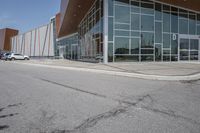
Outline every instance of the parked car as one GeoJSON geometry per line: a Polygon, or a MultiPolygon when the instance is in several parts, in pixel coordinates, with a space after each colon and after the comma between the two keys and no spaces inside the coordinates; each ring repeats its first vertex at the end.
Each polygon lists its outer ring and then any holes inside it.
{"type": "Polygon", "coordinates": [[[30,59],[29,56],[20,54],[10,53],[12,54],[9,54],[7,58],[9,59],[7,60],[29,60],[30,59]]]}
{"type": "Polygon", "coordinates": [[[1,60],[7,60],[9,55],[11,54],[9,53],[5,53],[1,55],[1,60]]]}
{"type": "Polygon", "coordinates": [[[1,60],[4,54],[2,52],[0,55],[0,58],[1,60]]]}

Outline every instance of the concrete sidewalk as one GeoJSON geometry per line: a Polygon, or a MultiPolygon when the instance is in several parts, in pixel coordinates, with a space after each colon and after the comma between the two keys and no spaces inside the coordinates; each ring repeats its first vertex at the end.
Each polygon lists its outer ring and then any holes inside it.
{"type": "Polygon", "coordinates": [[[29,61],[15,61],[15,63],[41,67],[46,67],[50,68],[63,69],[81,71],[93,72],[97,73],[113,75],[119,76],[123,76],[135,78],[149,79],[156,80],[178,81],[199,80],[200,78],[200,62],[154,62],[148,63],[150,62],[136,63],[111,63],[107,64],[97,63],[93,63],[79,62],[67,60],[33,60],[29,61]]]}

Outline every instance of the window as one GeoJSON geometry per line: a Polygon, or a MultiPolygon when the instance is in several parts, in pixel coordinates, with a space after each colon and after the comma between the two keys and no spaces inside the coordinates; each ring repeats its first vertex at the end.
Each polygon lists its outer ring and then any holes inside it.
{"type": "Polygon", "coordinates": [[[139,54],[139,47],[140,39],[138,38],[132,38],[131,41],[131,54],[139,54]]]}
{"type": "Polygon", "coordinates": [[[137,30],[141,29],[139,27],[140,23],[139,19],[140,21],[140,16],[137,14],[132,14],[131,17],[131,30],[137,30]]]}
{"type": "Polygon", "coordinates": [[[157,3],[155,3],[155,19],[158,20],[162,20],[162,11],[161,13],[162,9],[161,4],[157,3]]]}
{"type": "Polygon", "coordinates": [[[115,30],[115,35],[118,36],[130,36],[130,31],[117,30],[115,30]]]}
{"type": "Polygon", "coordinates": [[[107,12],[109,12],[109,16],[113,16],[113,0],[108,0],[109,8],[108,7],[109,11],[107,12]]]}
{"type": "Polygon", "coordinates": [[[109,41],[113,41],[113,18],[111,17],[109,17],[109,22],[108,35],[108,39],[109,41]]]}
{"type": "Polygon", "coordinates": [[[154,31],[154,17],[152,16],[145,15],[141,15],[141,30],[144,31],[154,31]]]}
{"type": "Polygon", "coordinates": [[[153,48],[154,44],[154,34],[152,33],[142,32],[141,35],[141,47],[144,48],[153,48]]]}
{"type": "Polygon", "coordinates": [[[155,42],[158,43],[162,43],[162,23],[160,22],[156,22],[155,25],[155,42]]]}
{"type": "Polygon", "coordinates": [[[129,30],[130,28],[129,24],[115,24],[115,29],[118,29],[129,30]]]}
{"type": "Polygon", "coordinates": [[[171,13],[171,32],[174,33],[178,33],[178,13],[171,13]]]}
{"type": "Polygon", "coordinates": [[[170,48],[170,34],[163,34],[163,48],[170,48]]]}
{"type": "Polygon", "coordinates": [[[115,39],[115,54],[129,54],[129,38],[117,37],[115,39]]]}
{"type": "Polygon", "coordinates": [[[179,22],[179,33],[182,34],[188,34],[188,20],[184,19],[180,19],[179,22]]]}
{"type": "Polygon", "coordinates": [[[189,17],[190,18],[189,21],[189,34],[195,35],[196,33],[196,16],[193,14],[194,15],[190,14],[189,17]]]}
{"type": "Polygon", "coordinates": [[[131,1],[131,12],[139,13],[140,12],[139,3],[140,2],[135,1],[131,1]]]}
{"type": "Polygon", "coordinates": [[[171,34],[171,54],[178,54],[178,35],[176,34],[171,34]]]}
{"type": "Polygon", "coordinates": [[[113,62],[113,43],[108,43],[108,58],[109,62],[113,62]]]}
{"type": "Polygon", "coordinates": [[[120,6],[116,5],[115,8],[115,21],[121,23],[130,23],[130,12],[129,7],[124,6],[120,6]]]}
{"type": "Polygon", "coordinates": [[[115,0],[116,4],[124,4],[125,5],[129,4],[129,0],[115,0]]]}
{"type": "Polygon", "coordinates": [[[166,12],[164,12],[163,15],[163,31],[166,32],[170,32],[170,13],[166,12]]]}
{"type": "Polygon", "coordinates": [[[141,13],[148,14],[154,14],[154,7],[153,3],[145,3],[147,2],[143,3],[142,1],[141,6],[141,13]]]}

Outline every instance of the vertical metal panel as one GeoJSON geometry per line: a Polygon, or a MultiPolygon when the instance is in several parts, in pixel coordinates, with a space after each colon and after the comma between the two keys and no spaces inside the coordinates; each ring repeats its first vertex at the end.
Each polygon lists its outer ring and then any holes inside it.
{"type": "Polygon", "coordinates": [[[46,44],[45,46],[47,38],[47,37],[49,26],[50,25],[47,25],[45,37],[44,44],[43,45],[42,56],[44,56],[44,52],[45,48],[46,44]]]}

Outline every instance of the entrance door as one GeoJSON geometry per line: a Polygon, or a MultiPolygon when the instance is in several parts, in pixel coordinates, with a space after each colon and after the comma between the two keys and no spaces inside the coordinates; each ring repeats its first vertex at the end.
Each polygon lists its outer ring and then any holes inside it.
{"type": "Polygon", "coordinates": [[[77,60],[78,58],[78,45],[76,44],[72,44],[72,60],[77,60]]]}
{"type": "Polygon", "coordinates": [[[198,36],[190,36],[186,35],[188,36],[180,36],[179,41],[179,60],[182,61],[193,61],[197,60],[195,61],[199,60],[199,40],[198,36]]]}

